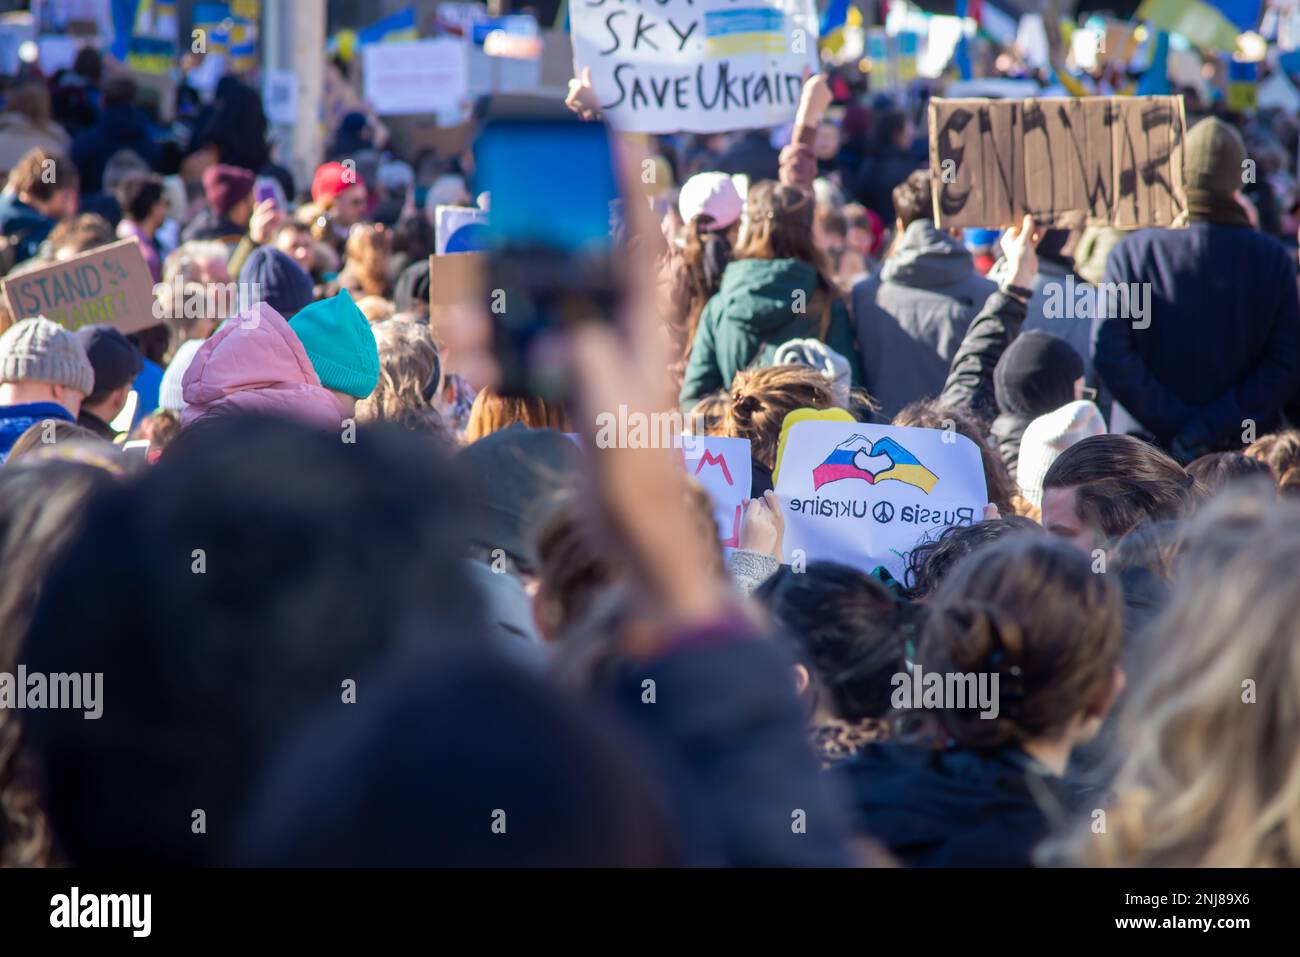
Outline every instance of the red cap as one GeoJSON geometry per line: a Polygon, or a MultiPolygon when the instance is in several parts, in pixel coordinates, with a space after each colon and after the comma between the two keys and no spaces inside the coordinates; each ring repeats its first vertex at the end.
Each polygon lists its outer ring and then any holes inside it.
{"type": "Polygon", "coordinates": [[[365,183],[355,169],[338,162],[329,162],[318,167],[313,178],[311,190],[312,200],[318,204],[331,203],[343,192],[355,184],[365,188],[365,183]]]}

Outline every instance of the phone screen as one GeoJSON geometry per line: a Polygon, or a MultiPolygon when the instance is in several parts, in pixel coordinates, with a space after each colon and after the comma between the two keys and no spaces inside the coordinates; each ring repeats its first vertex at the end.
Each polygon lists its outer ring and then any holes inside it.
{"type": "Polygon", "coordinates": [[[491,211],[487,230],[489,306],[494,322],[495,353],[502,372],[501,392],[560,400],[567,394],[568,328],[580,321],[613,321],[618,291],[615,225],[621,221],[621,204],[606,127],[573,119],[499,118],[489,121],[475,148],[475,162],[482,187],[491,194],[491,211]]]}

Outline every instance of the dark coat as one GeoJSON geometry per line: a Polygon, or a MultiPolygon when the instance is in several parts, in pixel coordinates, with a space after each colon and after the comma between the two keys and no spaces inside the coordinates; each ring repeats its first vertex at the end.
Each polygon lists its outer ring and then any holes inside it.
{"type": "Polygon", "coordinates": [[[1248,227],[1193,223],[1184,230],[1144,229],[1125,237],[1110,253],[1105,272],[1105,283],[1150,284],[1149,325],[1136,329],[1132,318],[1105,316],[1099,322],[1094,363],[1098,374],[1118,402],[1160,441],[1169,444],[1177,438],[1184,448],[1209,450],[1218,445],[1239,445],[1245,421],[1254,421],[1257,435],[1276,427],[1280,410],[1300,388],[1300,313],[1294,256],[1278,242],[1248,227]]]}
{"type": "Polygon", "coordinates": [[[86,194],[102,191],[103,173],[108,160],[117,152],[124,149],[133,151],[152,168],[158,168],[161,148],[156,139],[153,127],[144,111],[132,105],[115,105],[106,108],[95,125],[79,134],[73,140],[71,157],[80,173],[80,192],[86,194]]]}
{"type": "Polygon", "coordinates": [[[1054,776],[1018,748],[985,753],[962,749],[934,751],[906,744],[890,743],[868,746],[831,772],[842,777],[852,791],[859,830],[880,842],[907,867],[1030,867],[1032,851],[1071,809],[1083,807],[1089,791],[1054,776]]]}

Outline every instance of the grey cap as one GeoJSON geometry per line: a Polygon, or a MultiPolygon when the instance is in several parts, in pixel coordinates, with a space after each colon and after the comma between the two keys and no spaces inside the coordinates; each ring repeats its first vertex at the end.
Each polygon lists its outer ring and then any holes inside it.
{"type": "Polygon", "coordinates": [[[90,362],[74,335],[56,323],[43,317],[21,320],[0,336],[0,383],[45,382],[66,386],[87,395],[93,392],[94,372],[90,362]]]}

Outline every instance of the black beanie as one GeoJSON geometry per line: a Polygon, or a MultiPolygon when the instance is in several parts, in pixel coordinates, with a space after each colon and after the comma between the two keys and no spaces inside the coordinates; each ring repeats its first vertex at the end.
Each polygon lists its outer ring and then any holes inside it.
{"type": "MultiPolygon", "coordinates": [[[[240,271],[239,280],[241,287],[257,285],[260,298],[285,319],[290,319],[313,301],[313,286],[311,276],[289,256],[278,249],[268,246],[260,246],[249,255],[240,271]]],[[[241,309],[251,306],[254,298],[251,294],[244,296],[245,289],[241,288],[241,309]]]]}
{"type": "Polygon", "coordinates": [[[1083,360],[1068,342],[1043,330],[1031,330],[1021,334],[1011,343],[998,362],[994,371],[994,388],[999,407],[1003,413],[1038,417],[1075,400],[1074,384],[1085,372],[1083,360]]]}

